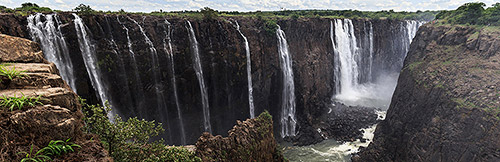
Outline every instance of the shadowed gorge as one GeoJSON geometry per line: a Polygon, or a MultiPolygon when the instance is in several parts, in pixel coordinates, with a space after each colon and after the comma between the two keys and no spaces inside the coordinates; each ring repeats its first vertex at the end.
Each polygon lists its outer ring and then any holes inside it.
{"type": "MultiPolygon", "coordinates": [[[[252,117],[251,104],[254,104],[253,113],[257,115],[266,109],[274,116],[275,132],[283,132],[282,137],[299,135],[292,141],[299,141],[303,137],[312,138],[319,142],[325,138],[334,138],[340,140],[344,138],[334,133],[320,120],[325,113],[331,110],[332,97],[354,88],[343,84],[353,83],[357,89],[375,84],[379,76],[399,72],[412,35],[421,22],[406,20],[381,20],[309,18],[280,20],[273,20],[279,24],[282,37],[266,30],[266,20],[238,17],[215,19],[198,19],[186,20],[175,17],[124,15],[106,15],[76,16],[65,13],[37,15],[36,24],[50,24],[57,31],[44,32],[48,37],[52,32],[55,37],[53,45],[45,45],[63,52],[56,51],[57,60],[72,62],[73,76],[65,76],[75,81],[76,93],[94,103],[103,103],[107,99],[112,107],[114,113],[124,117],[138,117],[163,123],[167,127],[163,138],[170,144],[193,144],[203,131],[211,131],[216,134],[225,135],[227,130],[233,126],[234,121],[252,117]],[[346,76],[335,69],[347,70],[344,61],[337,62],[336,57],[353,55],[349,63],[359,63],[360,67],[350,66],[351,71],[359,71],[358,78],[343,80],[336,78],[346,76]],[[286,101],[283,95],[294,95],[295,99],[286,101]],[[286,41],[288,48],[282,47],[280,41],[286,41]],[[342,47],[345,41],[350,43],[350,47],[342,47]],[[64,54],[66,49],[69,54],[69,58],[64,54]],[[282,67],[289,70],[285,74],[282,67]]],[[[24,21],[14,21],[3,25],[18,26],[24,30],[28,30],[24,21]]],[[[337,97],[332,98],[351,106],[359,106],[337,97]]],[[[15,35],[28,38],[27,34],[11,33],[15,35]]],[[[368,126],[362,123],[357,129],[368,126]]],[[[299,143],[311,143],[310,139],[299,143]]],[[[4,17],[13,17],[13,15],[0,15],[4,17]]],[[[65,63],[62,68],[70,68],[65,63]]]]}

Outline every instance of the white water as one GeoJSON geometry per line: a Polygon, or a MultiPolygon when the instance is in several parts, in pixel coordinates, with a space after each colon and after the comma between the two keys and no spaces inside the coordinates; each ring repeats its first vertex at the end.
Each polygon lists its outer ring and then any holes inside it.
{"type": "MultiPolygon", "coordinates": [[[[109,98],[107,94],[107,89],[106,91],[104,83],[99,76],[101,76],[99,70],[96,65],[97,63],[97,59],[95,55],[95,50],[90,38],[86,31],[86,27],[81,19],[78,15],[74,14],[72,15],[76,18],[74,20],[75,28],[78,38],[79,45],[82,56],[83,57],[85,66],[93,87],[97,93],[103,105],[108,101],[112,108],[113,104],[109,98]]],[[[114,114],[115,114],[113,109],[108,115],[111,120],[114,114]]]]}
{"type": "Polygon", "coordinates": [[[255,118],[254,106],[253,95],[252,77],[251,72],[251,58],[249,44],[247,39],[244,35],[240,30],[240,27],[237,21],[235,21],[237,31],[238,31],[243,38],[244,40],[245,48],[246,52],[247,70],[247,78],[248,88],[248,92],[250,115],[251,118],[255,118]]]}
{"type": "Polygon", "coordinates": [[[278,28],[276,32],[278,40],[278,50],[280,57],[280,64],[282,71],[283,78],[282,103],[281,120],[280,118],[281,131],[280,133],[281,137],[292,136],[296,136],[296,125],[297,121],[295,115],[295,105],[296,107],[295,98],[295,91],[292,64],[292,59],[290,54],[285,34],[278,24],[278,28]]]}
{"type": "MultiPolygon", "coordinates": [[[[374,52],[373,47],[373,28],[370,22],[368,29],[368,47],[363,47],[368,49],[368,60],[367,73],[363,73],[362,50],[358,45],[351,19],[336,19],[334,23],[331,21],[331,38],[335,56],[334,66],[336,93],[333,98],[338,101],[351,106],[359,106],[374,107],[384,109],[388,109],[391,98],[397,83],[399,72],[379,72],[379,76],[373,76],[373,56],[374,52]],[[369,79],[363,83],[360,75],[369,75],[364,77],[369,79]]],[[[401,47],[403,52],[394,54],[399,56],[397,62],[402,64],[409,49],[409,46],[419,26],[423,24],[422,22],[412,21],[406,21],[400,25],[402,34],[400,42],[402,43],[401,47]]]]}
{"type": "Polygon", "coordinates": [[[143,89],[143,84],[141,78],[139,74],[139,70],[137,64],[136,57],[135,59],[135,54],[132,47],[132,43],[130,39],[129,32],[128,28],[121,22],[118,16],[117,15],[117,20],[122,26],[122,27],[126,32],[127,42],[129,54],[131,58],[132,62],[132,67],[134,72],[135,80],[135,94],[134,92],[135,97],[137,100],[136,106],[137,106],[140,108],[142,105],[143,100],[144,102],[145,97],[143,89]]]}
{"type": "Polygon", "coordinates": [[[52,14],[46,15],[39,13],[35,15],[31,15],[27,17],[29,31],[32,39],[40,44],[46,59],[49,61],[54,63],[59,70],[62,78],[66,81],[73,90],[76,91],[75,78],[73,70],[73,65],[71,61],[68,48],[65,40],[60,28],[61,24],[58,18],[57,14],[52,14]],[[41,20],[42,17],[45,18],[45,22],[41,20]]]}
{"type": "Polygon", "coordinates": [[[198,80],[201,93],[203,110],[204,124],[204,128],[206,132],[212,133],[210,122],[210,117],[209,106],[207,89],[205,85],[204,77],[203,76],[203,72],[200,59],[198,45],[194,31],[190,21],[187,21],[188,25],[189,35],[191,46],[191,50],[193,57],[193,68],[195,69],[198,80]]]}
{"type": "Polygon", "coordinates": [[[181,132],[180,131],[181,137],[181,143],[182,145],[186,145],[186,140],[184,126],[181,109],[180,106],[178,96],[176,80],[175,69],[174,58],[172,46],[171,33],[172,35],[171,29],[171,25],[166,19],[165,22],[168,26],[167,31],[165,31],[165,38],[163,41],[164,49],[168,54],[170,62],[171,68],[172,78],[171,78],[173,86],[174,96],[175,101],[176,105],[178,118],[179,122],[179,125],[181,132]],[[167,46],[168,43],[168,48],[167,46]]]}

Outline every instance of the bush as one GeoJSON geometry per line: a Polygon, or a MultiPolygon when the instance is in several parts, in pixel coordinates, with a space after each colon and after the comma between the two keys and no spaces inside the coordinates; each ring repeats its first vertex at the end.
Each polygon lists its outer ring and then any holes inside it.
{"type": "Polygon", "coordinates": [[[82,106],[82,110],[84,114],[85,129],[89,133],[97,134],[100,138],[103,144],[115,161],[125,162],[156,161],[201,161],[201,159],[195,156],[193,152],[188,151],[182,148],[167,148],[167,146],[163,144],[163,140],[161,140],[150,142],[151,138],[158,135],[164,131],[160,123],[156,123],[153,121],[140,120],[135,117],[124,121],[118,116],[113,117],[113,123],[108,119],[107,115],[111,110],[108,104],[104,107],[97,105],[90,105],[86,104],[84,99],[80,99],[82,106]]]}
{"type": "Polygon", "coordinates": [[[41,7],[34,3],[23,3],[21,6],[21,7],[14,9],[17,11],[26,12],[24,13],[31,12],[52,12],[52,10],[50,8],[46,7],[41,7]]]}
{"type": "Polygon", "coordinates": [[[95,13],[96,11],[92,9],[89,5],[81,4],[74,9],[72,10],[74,11],[78,13],[78,14],[87,15],[95,13]]]}
{"type": "Polygon", "coordinates": [[[200,11],[205,19],[215,19],[218,15],[218,11],[215,10],[208,7],[203,7],[205,8],[201,8],[200,11]]]}
{"type": "Polygon", "coordinates": [[[461,6],[455,10],[449,11],[443,11],[436,15],[436,19],[440,20],[444,23],[455,24],[482,25],[500,25],[500,3],[497,3],[487,9],[483,8],[487,5],[481,2],[475,2],[473,3],[467,3],[461,6]]]}

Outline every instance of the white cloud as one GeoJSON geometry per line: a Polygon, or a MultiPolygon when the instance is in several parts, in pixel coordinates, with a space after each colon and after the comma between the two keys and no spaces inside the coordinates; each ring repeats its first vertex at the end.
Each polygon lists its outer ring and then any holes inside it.
{"type": "Polygon", "coordinates": [[[60,4],[64,4],[65,3],[61,0],[55,0],[55,2],[60,4]]]}

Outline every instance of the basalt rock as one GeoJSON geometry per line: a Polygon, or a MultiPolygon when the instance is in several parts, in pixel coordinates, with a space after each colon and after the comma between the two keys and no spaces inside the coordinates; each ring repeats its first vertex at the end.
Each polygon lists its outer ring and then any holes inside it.
{"type": "Polygon", "coordinates": [[[213,137],[210,133],[206,132],[199,138],[196,144],[196,155],[207,162],[224,161],[230,162],[235,161],[263,161],[272,162],[270,161],[280,162],[285,160],[280,150],[278,149],[277,144],[273,135],[273,129],[272,118],[268,112],[264,112],[255,119],[249,119],[242,122],[237,120],[237,124],[228,132],[228,137],[223,137],[219,135],[213,137]]]}
{"type": "MultiPolygon", "coordinates": [[[[297,132],[306,132],[320,127],[320,117],[329,110],[330,98],[335,94],[334,73],[334,55],[330,35],[330,22],[335,19],[309,18],[268,20],[250,17],[219,17],[215,19],[199,19],[188,17],[178,17],[142,16],[133,14],[125,15],[109,15],[81,15],[82,19],[96,51],[97,63],[101,74],[101,78],[109,91],[108,95],[115,107],[115,111],[125,118],[135,116],[164,123],[167,132],[161,136],[170,144],[181,144],[180,126],[176,103],[174,98],[172,77],[176,77],[179,102],[184,124],[187,144],[193,144],[197,140],[200,133],[204,131],[200,90],[193,64],[186,21],[191,21],[199,45],[201,64],[207,88],[210,108],[210,122],[214,134],[228,135],[226,131],[232,127],[232,121],[241,120],[249,118],[246,61],[246,53],[243,39],[234,24],[237,20],[241,28],[241,32],[247,37],[251,53],[253,90],[255,109],[255,114],[259,114],[269,107],[269,113],[275,116],[274,123],[275,132],[279,132],[280,127],[282,76],[280,68],[276,34],[265,27],[266,21],[275,21],[286,34],[293,63],[296,103],[296,114],[299,124],[297,132]],[[138,26],[132,19],[138,23],[152,42],[158,54],[159,69],[153,70],[151,50],[138,26]],[[163,42],[167,40],[170,28],[174,65],[170,64],[168,49],[163,42]],[[137,63],[137,72],[133,65],[132,56],[129,50],[129,42],[137,63]],[[144,100],[136,96],[137,88],[144,90],[144,100]],[[154,83],[152,71],[158,71],[158,84],[154,83]],[[157,88],[166,95],[162,98],[156,96],[157,88]],[[135,71],[139,74],[142,84],[136,82],[135,71]],[[165,101],[166,107],[159,107],[157,101],[165,101]],[[175,74],[170,71],[170,66],[175,66],[175,74]],[[131,42],[127,41],[127,29],[131,42]]],[[[398,72],[401,64],[399,59],[405,48],[400,40],[407,33],[400,29],[405,28],[405,21],[354,19],[353,23],[356,37],[365,39],[369,24],[373,24],[373,48],[374,68],[398,72]]],[[[68,47],[76,82],[76,93],[92,104],[101,103],[92,85],[83,61],[73,20],[71,13],[58,12],[57,16],[61,21],[60,29],[68,47]]],[[[0,23],[0,32],[29,38],[26,19],[15,15],[3,14],[0,18],[7,21],[0,23]]],[[[358,39],[359,46],[367,46],[366,42],[358,39]]],[[[316,134],[311,134],[311,138],[319,139],[316,134]]],[[[379,71],[374,71],[373,75],[377,75],[379,71]]]]}
{"type": "Polygon", "coordinates": [[[497,27],[438,26],[429,24],[420,28],[406,59],[386,119],[377,126],[373,142],[352,159],[356,161],[500,161],[500,156],[500,126],[500,101],[500,62],[500,52],[499,48],[500,32],[497,27]]]}
{"type": "Polygon", "coordinates": [[[61,78],[55,65],[46,61],[37,44],[26,39],[13,37],[5,35],[0,35],[0,45],[9,45],[1,48],[1,54],[2,61],[10,61],[2,67],[8,69],[14,69],[18,71],[22,71],[22,75],[11,80],[5,77],[1,77],[0,96],[5,97],[18,97],[39,98],[40,105],[31,106],[26,103],[22,108],[14,107],[11,112],[8,107],[0,107],[0,161],[20,161],[23,156],[18,152],[29,152],[31,148],[35,152],[44,147],[52,140],[62,140],[71,139],[71,141],[83,147],[77,148],[75,152],[59,157],[55,157],[54,161],[85,161],[112,161],[100,142],[95,138],[91,140],[92,136],[85,134],[81,131],[83,125],[81,107],[77,96],[61,78]],[[79,157],[77,158],[66,158],[68,157],[79,157]]]}

